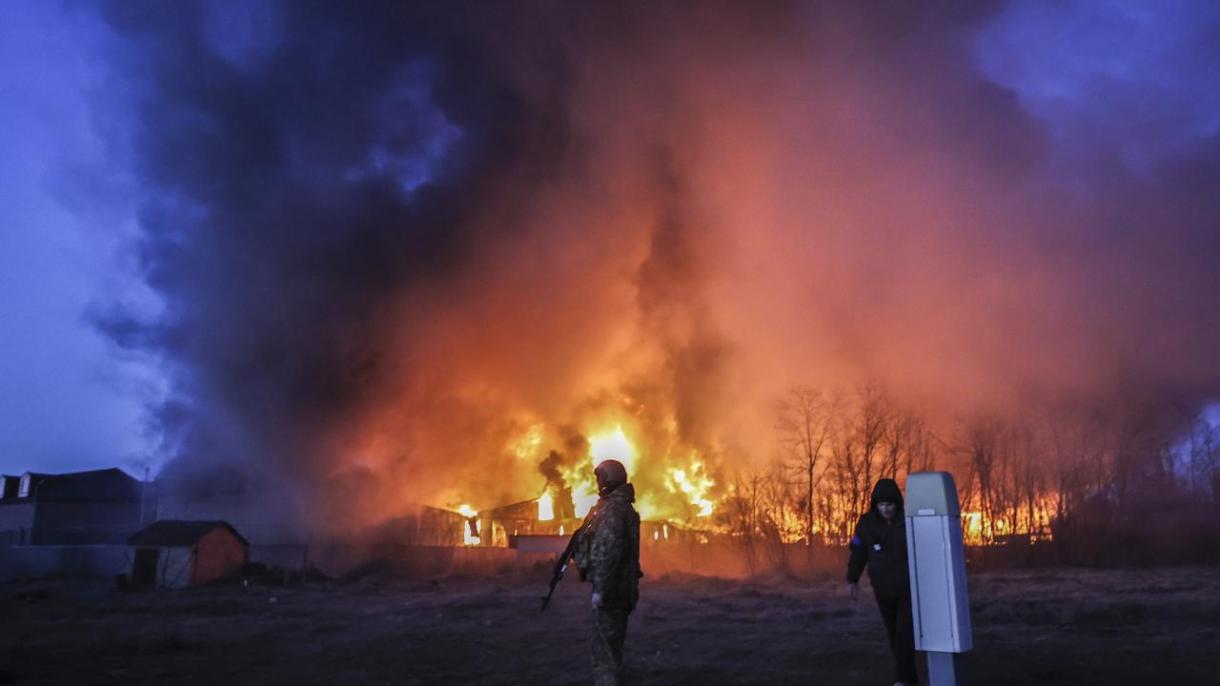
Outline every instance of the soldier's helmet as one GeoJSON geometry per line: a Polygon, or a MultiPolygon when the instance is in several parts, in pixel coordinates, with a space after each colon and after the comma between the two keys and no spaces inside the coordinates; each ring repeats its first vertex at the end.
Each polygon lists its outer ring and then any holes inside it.
{"type": "Polygon", "coordinates": [[[616,487],[627,482],[627,473],[623,464],[617,460],[610,459],[600,462],[595,469],[595,476],[597,480],[599,491],[604,491],[608,488],[616,487]]]}

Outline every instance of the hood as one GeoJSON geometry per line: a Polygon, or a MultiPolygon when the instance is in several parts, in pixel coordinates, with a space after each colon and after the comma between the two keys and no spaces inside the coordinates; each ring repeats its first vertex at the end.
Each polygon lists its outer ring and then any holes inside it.
{"type": "Polygon", "coordinates": [[[627,483],[616,488],[601,498],[605,500],[613,499],[618,500],[624,500],[629,503],[635,502],[635,492],[633,484],[627,483]]]}
{"type": "Polygon", "coordinates": [[[897,483],[892,479],[885,478],[879,480],[874,487],[871,495],[870,506],[870,511],[876,511],[876,503],[880,501],[896,502],[900,513],[903,509],[903,497],[900,489],[897,483]]]}

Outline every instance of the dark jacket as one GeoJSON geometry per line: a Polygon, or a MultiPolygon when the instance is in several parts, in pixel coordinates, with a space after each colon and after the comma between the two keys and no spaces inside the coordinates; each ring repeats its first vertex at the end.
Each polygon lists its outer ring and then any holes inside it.
{"type": "Polygon", "coordinates": [[[639,579],[642,575],[639,562],[640,519],[632,504],[635,499],[634,486],[628,483],[618,487],[601,497],[590,513],[588,529],[577,548],[576,561],[582,577],[588,579],[593,585],[592,591],[601,595],[604,608],[633,610],[638,600],[639,579]]]}
{"type": "Polygon", "coordinates": [[[902,494],[896,483],[890,479],[880,479],[873,490],[869,511],[860,518],[850,545],[850,554],[847,566],[847,582],[857,583],[867,564],[869,579],[876,592],[889,597],[909,595],[909,573],[902,494]],[[877,511],[876,504],[880,501],[895,502],[898,506],[895,515],[888,523],[877,511]]]}

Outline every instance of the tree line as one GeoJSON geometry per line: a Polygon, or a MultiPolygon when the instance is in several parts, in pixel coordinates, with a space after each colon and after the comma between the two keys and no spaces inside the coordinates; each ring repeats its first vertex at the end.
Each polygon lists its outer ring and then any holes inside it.
{"type": "Polygon", "coordinates": [[[872,486],[879,477],[895,478],[901,485],[911,471],[951,470],[957,483],[967,541],[976,544],[1053,541],[1079,544],[1097,536],[1157,536],[1162,529],[1215,529],[1220,475],[1220,429],[1198,408],[1186,411],[1167,403],[1145,403],[1087,408],[1038,408],[1004,414],[978,414],[932,424],[930,419],[892,399],[878,384],[866,384],[844,393],[799,384],[789,389],[775,410],[776,455],[767,464],[736,473],[720,508],[722,525],[737,537],[756,542],[839,545],[849,540],[856,519],[868,509],[872,486]]]}

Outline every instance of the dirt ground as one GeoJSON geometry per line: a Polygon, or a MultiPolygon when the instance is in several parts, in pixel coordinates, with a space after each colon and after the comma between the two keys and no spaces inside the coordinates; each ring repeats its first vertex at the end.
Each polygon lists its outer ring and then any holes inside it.
{"type": "MultiPolygon", "coordinates": [[[[587,586],[566,579],[547,613],[537,610],[544,579],[515,581],[464,579],[422,583],[368,578],[351,583],[325,582],[295,587],[233,586],[125,594],[106,586],[57,583],[0,584],[0,683],[51,684],[587,684],[587,586]]],[[[1132,571],[1048,570],[976,574],[970,578],[975,649],[965,657],[972,684],[1211,684],[1220,670],[1220,568],[1132,571]]],[[[847,598],[838,582],[803,583],[789,580],[747,583],[709,578],[645,578],[642,603],[629,624],[627,656],[629,682],[639,684],[892,684],[881,624],[867,588],[857,603],[847,598]]]]}

